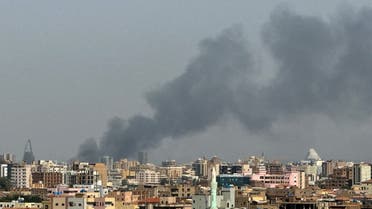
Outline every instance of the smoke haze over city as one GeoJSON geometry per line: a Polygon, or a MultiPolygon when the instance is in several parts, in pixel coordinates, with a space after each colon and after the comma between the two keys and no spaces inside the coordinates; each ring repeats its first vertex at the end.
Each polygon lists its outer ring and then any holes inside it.
{"type": "MultiPolygon", "coordinates": [[[[268,132],[275,121],[281,118],[288,119],[314,114],[324,115],[335,121],[353,121],[362,122],[369,118],[371,110],[372,95],[370,91],[372,80],[372,63],[370,57],[372,53],[372,28],[369,24],[372,20],[372,9],[366,8],[357,11],[345,10],[337,13],[337,18],[327,21],[317,17],[298,14],[287,7],[283,6],[275,9],[271,14],[269,21],[263,26],[262,41],[274,59],[275,66],[278,66],[276,74],[269,84],[263,86],[254,82],[259,79],[257,73],[264,70],[255,65],[252,55],[256,52],[247,48],[243,33],[239,27],[233,27],[224,31],[215,38],[206,39],[200,43],[200,55],[193,59],[184,73],[157,90],[148,93],[147,101],[154,110],[154,117],[135,116],[126,121],[115,117],[109,124],[109,129],[104,135],[99,146],[101,153],[97,153],[96,160],[100,154],[113,155],[116,159],[127,156],[132,157],[139,151],[156,148],[166,136],[175,139],[179,137],[204,131],[228,115],[242,123],[247,130],[259,135],[263,132],[268,132]]],[[[79,157],[85,160],[93,160],[80,153],[79,157]]],[[[97,151],[94,146],[89,155],[97,151]]],[[[83,143],[82,149],[89,147],[83,143]]]]}
{"type": "MultiPolygon", "coordinates": [[[[180,23],[175,19],[156,27],[147,22],[151,13],[161,14],[161,5],[155,5],[136,23],[124,20],[122,24],[116,19],[119,11],[114,10],[113,15],[100,19],[94,18],[95,13],[66,9],[66,5],[59,5],[61,15],[43,14],[55,17],[56,25],[51,27],[49,21],[34,25],[40,32],[22,22],[26,16],[19,14],[18,27],[7,26],[10,32],[4,35],[11,43],[19,41],[16,45],[6,44],[6,49],[1,52],[3,59],[2,69],[3,115],[0,125],[4,126],[1,147],[11,150],[18,146],[20,150],[28,137],[32,139],[37,159],[44,156],[59,159],[70,159],[76,157],[82,160],[95,161],[102,155],[110,155],[117,159],[124,157],[135,158],[138,151],[146,151],[155,159],[168,158],[186,160],[198,156],[221,153],[221,157],[231,159],[265,152],[280,159],[286,160],[305,156],[308,149],[313,146],[324,158],[372,159],[368,152],[371,143],[372,79],[372,7],[362,2],[355,4],[336,1],[324,5],[324,10],[301,3],[291,1],[283,3],[256,4],[266,15],[254,13],[245,16],[243,10],[235,7],[227,7],[228,15],[220,14],[226,3],[217,3],[212,17],[222,18],[222,23],[203,28],[209,17],[200,10],[195,13],[203,20],[194,27],[186,24],[179,32],[176,28],[184,22],[190,22],[190,17],[180,14],[180,23]],[[12,32],[18,34],[24,31],[33,31],[30,36],[40,41],[36,45],[22,35],[12,37],[12,32]],[[84,39],[85,29],[75,28],[73,17],[86,24],[90,36],[84,39]],[[58,33],[59,28],[72,27],[66,37],[58,33]],[[69,21],[65,20],[65,12],[71,13],[69,21]],[[84,40],[78,47],[72,44],[84,40]],[[68,54],[70,49],[73,56],[61,56],[68,54]],[[142,23],[148,27],[138,27],[142,23]]],[[[208,6],[191,3],[187,11],[199,6],[208,6]]],[[[107,6],[100,9],[106,12],[113,8],[107,6]]],[[[167,16],[154,18],[166,22],[167,16]]],[[[250,5],[241,2],[251,13],[250,5]]],[[[98,2],[91,5],[98,8],[98,2]]],[[[176,6],[169,2],[168,7],[176,6]]],[[[11,8],[16,5],[6,5],[11,8]]]]}

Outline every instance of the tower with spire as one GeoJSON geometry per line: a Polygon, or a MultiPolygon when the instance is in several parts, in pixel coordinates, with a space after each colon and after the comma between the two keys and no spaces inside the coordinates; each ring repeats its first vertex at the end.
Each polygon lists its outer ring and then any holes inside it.
{"type": "Polygon", "coordinates": [[[31,141],[29,138],[28,141],[26,143],[24,151],[23,160],[26,164],[32,164],[35,160],[35,159],[32,149],[31,141]]]}

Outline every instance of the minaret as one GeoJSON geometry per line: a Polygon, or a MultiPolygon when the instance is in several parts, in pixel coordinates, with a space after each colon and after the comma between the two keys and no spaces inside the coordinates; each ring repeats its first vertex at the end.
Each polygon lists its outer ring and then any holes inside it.
{"type": "Polygon", "coordinates": [[[210,209],[218,209],[217,206],[217,190],[216,173],[215,168],[213,165],[212,171],[211,188],[211,205],[210,209]]]}

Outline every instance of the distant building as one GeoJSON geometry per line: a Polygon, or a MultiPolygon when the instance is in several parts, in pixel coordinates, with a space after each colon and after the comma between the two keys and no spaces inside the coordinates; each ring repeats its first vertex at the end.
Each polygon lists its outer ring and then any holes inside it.
{"type": "Polygon", "coordinates": [[[176,167],[177,166],[177,162],[174,160],[165,160],[167,161],[162,161],[162,167],[176,167]]]}
{"type": "Polygon", "coordinates": [[[84,162],[75,162],[73,165],[73,170],[66,172],[65,179],[65,183],[69,185],[93,185],[97,186],[99,184],[103,186],[106,186],[108,177],[107,176],[107,171],[106,167],[103,163],[99,163],[91,164],[84,162]]]}
{"type": "Polygon", "coordinates": [[[8,153],[2,153],[4,154],[0,155],[0,163],[4,163],[8,164],[15,163],[16,161],[16,156],[14,154],[8,153]]]}
{"type": "Polygon", "coordinates": [[[195,187],[191,185],[187,184],[176,184],[178,185],[174,185],[170,186],[170,196],[174,197],[185,198],[189,198],[195,194],[195,187]]]}
{"type": "Polygon", "coordinates": [[[199,159],[195,161],[192,163],[192,167],[195,172],[195,175],[201,177],[206,177],[208,174],[208,160],[200,158],[199,159]]]}
{"type": "Polygon", "coordinates": [[[108,180],[108,172],[105,164],[101,163],[93,163],[95,164],[90,164],[90,168],[91,166],[93,170],[97,172],[99,176],[99,180],[102,182],[102,186],[105,187],[107,186],[108,180]]]}
{"type": "Polygon", "coordinates": [[[360,187],[360,191],[365,194],[368,195],[372,195],[372,180],[366,180],[368,181],[361,182],[360,187]]]}
{"type": "Polygon", "coordinates": [[[63,183],[63,174],[59,172],[33,172],[32,175],[32,183],[35,184],[42,184],[44,188],[54,188],[58,185],[63,183]]]}
{"type": "Polygon", "coordinates": [[[148,162],[148,156],[147,152],[138,152],[138,160],[140,164],[147,164],[148,162]]]}
{"type": "Polygon", "coordinates": [[[318,169],[317,165],[313,164],[304,164],[306,165],[301,165],[300,168],[303,172],[304,171],[307,183],[307,184],[312,186],[316,184],[316,183],[319,179],[318,173],[318,169]]]}
{"type": "Polygon", "coordinates": [[[113,157],[109,156],[104,156],[102,157],[101,158],[101,163],[104,163],[105,164],[108,171],[113,170],[114,166],[114,162],[113,157]]]}
{"type": "Polygon", "coordinates": [[[8,177],[8,164],[0,164],[0,177],[8,177]]]}
{"type": "Polygon", "coordinates": [[[266,169],[268,174],[279,175],[285,174],[284,173],[284,167],[281,162],[277,161],[273,161],[275,162],[268,163],[266,166],[266,169]]]}
{"type": "Polygon", "coordinates": [[[361,163],[359,164],[354,164],[353,167],[353,174],[352,183],[353,185],[360,184],[360,183],[371,179],[371,167],[369,164],[361,163]]]}
{"type": "Polygon", "coordinates": [[[160,182],[160,173],[152,170],[146,169],[145,170],[141,170],[137,171],[136,175],[136,179],[138,183],[143,184],[159,184],[160,182]]]}
{"type": "Polygon", "coordinates": [[[201,194],[193,195],[192,200],[193,200],[192,207],[194,209],[210,209],[227,208],[225,209],[235,208],[235,191],[234,187],[222,188],[221,193],[217,195],[217,188],[216,173],[214,170],[211,179],[211,191],[209,195],[201,194]]]}
{"type": "Polygon", "coordinates": [[[56,196],[51,198],[51,209],[87,209],[87,198],[83,197],[77,197],[71,196],[73,197],[65,196],[56,196]]]}
{"type": "Polygon", "coordinates": [[[219,174],[241,174],[243,169],[242,166],[243,165],[237,164],[221,164],[219,167],[219,174]]]}
{"type": "Polygon", "coordinates": [[[305,180],[301,174],[305,175],[304,174],[304,172],[294,171],[290,171],[292,172],[286,172],[285,174],[281,175],[277,175],[264,173],[252,174],[252,176],[251,180],[256,182],[260,182],[263,186],[269,188],[273,188],[279,186],[295,186],[299,187],[299,188],[303,186],[305,180]]]}
{"type": "Polygon", "coordinates": [[[219,174],[221,175],[217,176],[217,182],[219,187],[228,187],[231,185],[239,187],[246,186],[250,184],[250,177],[237,174],[219,174]]]}
{"type": "Polygon", "coordinates": [[[32,148],[31,141],[29,138],[28,141],[27,141],[24,149],[23,162],[27,164],[32,164],[35,160],[34,154],[32,148]]]}
{"type": "Polygon", "coordinates": [[[160,176],[161,174],[162,178],[166,178],[166,179],[175,181],[176,180],[182,177],[183,169],[181,166],[177,166],[171,167],[172,166],[168,166],[166,167],[161,167],[158,169],[160,172],[160,176]]]}

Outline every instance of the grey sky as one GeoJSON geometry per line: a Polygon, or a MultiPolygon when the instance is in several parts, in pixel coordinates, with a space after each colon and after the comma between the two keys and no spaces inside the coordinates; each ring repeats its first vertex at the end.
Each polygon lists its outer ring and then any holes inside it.
{"type": "MultiPolygon", "coordinates": [[[[89,137],[101,138],[106,129],[108,120],[115,116],[126,118],[138,113],[148,115],[152,113],[144,98],[144,93],[158,87],[182,73],[191,59],[197,55],[199,41],[209,37],[214,37],[223,30],[235,24],[242,24],[249,43],[260,50],[259,37],[262,24],[268,21],[271,11],[277,6],[278,1],[175,1],[113,1],[109,3],[101,1],[65,1],[61,2],[39,1],[26,2],[0,1],[0,152],[14,152],[20,158],[27,138],[31,138],[37,159],[45,158],[66,160],[76,154],[79,144],[89,137]]],[[[352,144],[350,137],[359,138],[370,145],[368,138],[372,136],[367,123],[360,125],[336,124],[322,115],[313,116],[289,121],[277,121],[271,136],[259,136],[248,133],[235,120],[227,120],[211,128],[205,132],[174,141],[166,138],[166,144],[150,153],[156,160],[171,158],[184,161],[202,155],[220,154],[222,158],[231,159],[264,152],[270,156],[285,159],[302,158],[310,147],[315,147],[322,157],[342,157],[344,153],[346,158],[372,160],[368,154],[360,155],[354,151],[346,152],[345,146],[363,147],[363,144],[352,144]],[[186,146],[194,144],[198,145],[195,149],[184,152],[186,146]],[[275,141],[264,139],[271,137],[280,139],[275,141]],[[332,146],[337,139],[343,142],[332,146]],[[225,138],[229,138],[229,143],[224,143],[225,138]],[[175,149],[170,151],[170,144],[175,149]],[[208,147],[211,142],[217,143],[208,147]],[[341,149],[339,154],[335,148],[341,149]]],[[[333,15],[345,1],[289,1],[289,5],[296,13],[328,17],[333,15]]],[[[367,1],[350,1],[349,4],[357,8],[371,3],[367,1]]]]}

